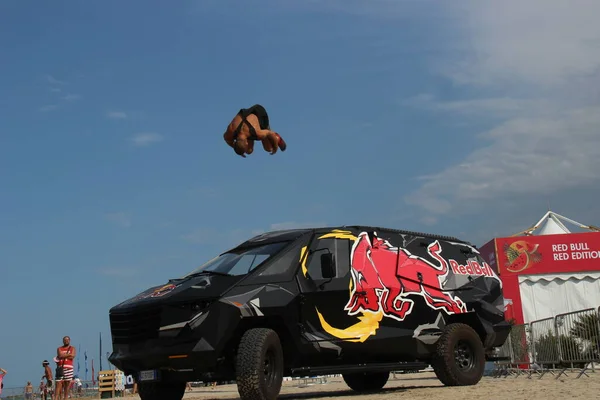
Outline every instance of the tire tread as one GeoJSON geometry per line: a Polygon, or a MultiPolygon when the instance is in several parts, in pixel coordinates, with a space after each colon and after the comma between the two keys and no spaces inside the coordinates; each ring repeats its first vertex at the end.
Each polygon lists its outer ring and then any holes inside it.
{"type": "Polygon", "coordinates": [[[432,361],[432,366],[436,376],[445,386],[465,386],[474,385],[478,383],[482,376],[485,362],[483,345],[476,331],[468,325],[463,323],[452,323],[446,327],[436,346],[436,352],[432,361]],[[454,365],[454,351],[451,344],[457,335],[468,338],[472,344],[476,346],[475,355],[476,368],[481,371],[476,378],[472,378],[461,376],[457,373],[456,369],[451,367],[454,365]]]}
{"type": "Polygon", "coordinates": [[[268,388],[269,394],[267,397],[261,389],[262,384],[259,370],[262,360],[261,354],[265,346],[269,345],[269,342],[276,347],[280,355],[282,355],[282,351],[278,336],[276,332],[270,329],[264,328],[255,328],[247,331],[243,334],[239,345],[236,363],[236,381],[241,400],[271,400],[276,399],[281,387],[281,381],[277,387],[268,388]]]}

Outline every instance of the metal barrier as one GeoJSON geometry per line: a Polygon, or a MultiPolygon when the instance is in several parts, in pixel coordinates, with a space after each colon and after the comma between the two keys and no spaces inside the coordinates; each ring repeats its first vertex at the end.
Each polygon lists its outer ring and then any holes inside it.
{"type": "Polygon", "coordinates": [[[293,381],[302,382],[297,384],[298,389],[299,388],[304,388],[312,385],[319,384],[327,384],[328,382],[328,378],[332,378],[332,375],[318,375],[320,376],[300,377],[295,377],[294,376],[293,381]]]}
{"type": "Polygon", "coordinates": [[[491,376],[495,378],[502,376],[507,376],[511,374],[512,370],[511,366],[512,366],[513,355],[512,354],[512,344],[511,335],[509,335],[502,346],[496,350],[495,355],[499,360],[494,362],[495,369],[491,372],[491,376]]]}
{"type": "Polygon", "coordinates": [[[533,362],[532,367],[532,373],[536,372],[540,372],[540,380],[548,371],[553,375],[556,367],[560,362],[560,358],[556,340],[555,319],[551,317],[531,322],[531,333],[532,355],[533,362]],[[544,368],[549,365],[553,368],[544,368]]]}
{"type": "Polygon", "coordinates": [[[530,328],[529,324],[514,325],[510,333],[511,340],[511,352],[512,354],[511,373],[517,377],[528,372],[531,363],[530,350],[530,336],[529,334],[530,328]]]}
{"type": "Polygon", "coordinates": [[[599,347],[598,345],[600,328],[598,324],[598,309],[591,308],[574,312],[560,314],[555,317],[557,345],[562,363],[564,367],[559,376],[566,372],[567,369],[581,368],[578,378],[587,373],[588,366],[591,362],[593,370],[593,362],[598,360],[599,354],[599,347]]]}
{"type": "MultiPolygon", "coordinates": [[[[85,399],[98,398],[98,391],[97,382],[95,385],[90,381],[81,381],[81,387],[74,383],[70,392],[70,398],[76,398],[85,399]]],[[[8,399],[13,400],[21,400],[25,399],[24,393],[25,389],[25,386],[17,387],[7,387],[6,384],[2,391],[2,400],[8,399]]],[[[40,390],[39,385],[34,385],[34,396],[31,397],[35,399],[40,399],[40,390]]],[[[49,400],[52,396],[48,396],[49,400]]],[[[53,393],[52,389],[50,393],[53,393]]]]}
{"type": "Polygon", "coordinates": [[[596,372],[595,363],[600,362],[600,307],[559,314],[553,317],[532,321],[528,324],[513,325],[511,332],[503,346],[497,349],[497,357],[509,357],[510,361],[498,361],[494,363],[495,369],[491,376],[497,377],[513,375],[517,377],[521,375],[527,375],[530,379],[533,374],[539,374],[540,380],[547,372],[555,376],[555,371],[560,371],[556,376],[556,380],[568,370],[579,370],[578,378],[584,375],[588,376],[587,371],[596,372]]]}

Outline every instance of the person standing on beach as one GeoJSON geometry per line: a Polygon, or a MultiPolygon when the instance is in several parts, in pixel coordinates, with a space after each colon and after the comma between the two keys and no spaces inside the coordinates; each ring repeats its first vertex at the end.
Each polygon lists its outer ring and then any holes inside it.
{"type": "Polygon", "coordinates": [[[56,382],[55,394],[56,394],[55,400],[67,400],[69,397],[70,386],[74,376],[74,372],[73,361],[77,352],[74,347],[70,345],[70,337],[66,335],[63,339],[63,346],[57,347],[57,356],[55,360],[57,363],[57,370],[55,378],[56,382]]]}
{"type": "Polygon", "coordinates": [[[0,395],[1,395],[3,387],[4,387],[3,382],[3,380],[7,372],[5,369],[1,368],[0,369],[0,395]]]}
{"type": "Polygon", "coordinates": [[[33,396],[33,392],[34,390],[33,386],[30,381],[28,381],[24,391],[24,396],[26,400],[32,400],[33,396]]]}
{"type": "Polygon", "coordinates": [[[52,371],[47,360],[42,361],[42,365],[44,368],[44,374],[42,377],[42,385],[43,383],[44,378],[46,379],[46,383],[43,387],[43,397],[41,397],[45,400],[47,397],[48,392],[48,388],[52,388],[52,371]]]}

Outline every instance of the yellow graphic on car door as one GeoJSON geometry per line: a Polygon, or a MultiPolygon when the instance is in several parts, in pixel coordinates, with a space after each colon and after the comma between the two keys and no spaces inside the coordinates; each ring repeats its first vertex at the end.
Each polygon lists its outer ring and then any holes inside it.
{"type": "MultiPolygon", "coordinates": [[[[371,336],[375,334],[383,317],[383,311],[373,312],[362,312],[361,315],[357,315],[359,322],[344,329],[336,328],[326,321],[325,317],[319,312],[318,308],[315,308],[322,327],[326,332],[335,337],[345,341],[354,342],[364,342],[371,336]]],[[[351,231],[339,230],[336,229],[319,237],[319,239],[333,238],[350,240],[354,243],[358,238],[351,231]]],[[[303,247],[300,256],[303,275],[307,277],[307,271],[305,255],[308,247],[303,247]]],[[[353,287],[353,279],[350,279],[349,286],[349,297],[351,296],[353,287]]]]}

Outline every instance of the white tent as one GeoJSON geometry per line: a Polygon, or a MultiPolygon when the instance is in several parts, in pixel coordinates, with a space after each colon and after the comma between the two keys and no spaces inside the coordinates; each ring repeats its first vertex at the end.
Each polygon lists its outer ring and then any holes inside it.
{"type": "Polygon", "coordinates": [[[600,306],[600,271],[588,271],[586,272],[574,272],[528,275],[522,275],[518,276],[524,323],[528,323],[535,320],[553,317],[559,314],[600,306]]]}
{"type": "Polygon", "coordinates": [[[535,231],[539,229],[538,235],[567,234],[572,233],[560,220],[569,223],[585,230],[600,232],[600,228],[590,225],[585,225],[573,220],[551,211],[548,211],[537,223],[525,230],[517,233],[511,236],[533,236],[535,231]]]}
{"type": "MultiPolygon", "coordinates": [[[[519,275],[519,289],[521,297],[523,317],[525,323],[540,319],[552,317],[557,314],[575,311],[592,307],[597,307],[600,303],[600,271],[565,271],[561,273],[519,275]]],[[[563,234],[573,233],[562,223],[566,222],[588,231],[600,232],[600,228],[594,226],[582,224],[553,212],[549,210],[538,222],[526,230],[512,236],[529,236],[563,234]]]]}

